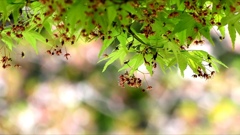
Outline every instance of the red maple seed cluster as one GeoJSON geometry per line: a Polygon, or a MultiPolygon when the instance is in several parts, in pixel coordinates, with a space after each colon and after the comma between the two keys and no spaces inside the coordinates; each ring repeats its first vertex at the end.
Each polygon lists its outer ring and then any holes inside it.
{"type": "Polygon", "coordinates": [[[11,64],[9,62],[13,61],[12,60],[10,57],[6,56],[2,56],[1,63],[2,61],[2,68],[4,68],[4,69],[11,66],[11,64]]]}
{"type": "Polygon", "coordinates": [[[51,50],[47,50],[47,53],[51,55],[55,55],[55,54],[59,56],[60,55],[62,54],[62,49],[57,46],[55,46],[55,48],[53,50],[49,49],[51,50]]]}
{"type": "Polygon", "coordinates": [[[195,39],[194,44],[198,45],[199,44],[203,44],[204,42],[204,40],[196,40],[195,39]]]}
{"type": "MultiPolygon", "coordinates": [[[[62,53],[62,47],[60,47],[57,45],[52,49],[50,49],[46,51],[49,55],[54,55],[57,54],[55,55],[60,56],[62,53]]],[[[68,61],[68,59],[70,56],[70,55],[67,51],[64,55],[64,56],[68,61]]]]}
{"type": "Polygon", "coordinates": [[[133,74],[131,77],[127,71],[126,70],[125,74],[120,75],[119,78],[119,87],[120,85],[123,89],[125,86],[124,85],[126,84],[131,87],[138,88],[142,85],[142,80],[140,78],[136,78],[133,74]]]}
{"type": "MultiPolygon", "coordinates": [[[[142,86],[142,81],[141,79],[136,77],[133,75],[130,76],[128,72],[126,71],[125,73],[119,76],[119,86],[122,86],[120,87],[125,88],[125,84],[126,84],[131,87],[136,88],[138,88],[142,86]]],[[[143,87],[142,91],[145,92],[147,90],[151,90],[152,88],[153,87],[148,85],[148,86],[145,90],[143,87]]]]}
{"type": "MultiPolygon", "coordinates": [[[[22,32],[24,32],[27,27],[28,27],[29,23],[25,23],[22,21],[18,21],[17,24],[12,24],[11,27],[12,25],[11,29],[6,31],[6,35],[10,37],[12,34],[16,36],[18,38],[22,38],[23,36],[22,32]]],[[[6,26],[0,26],[0,31],[1,33],[3,29],[4,31],[4,27],[6,26]]]]}
{"type": "Polygon", "coordinates": [[[148,86],[146,89],[142,89],[143,93],[144,92],[147,90],[151,90],[152,88],[152,86],[148,86]]]}
{"type": "MultiPolygon", "coordinates": [[[[1,60],[2,64],[2,68],[6,69],[7,68],[13,66],[11,65],[12,59],[13,58],[9,58],[11,57],[4,55],[6,56],[2,56],[1,60]]],[[[19,64],[15,64],[14,67],[18,68],[21,67],[19,64]]]]}
{"type": "Polygon", "coordinates": [[[197,70],[198,72],[198,74],[191,75],[195,78],[200,77],[201,77],[205,79],[210,79],[215,73],[215,71],[211,71],[211,73],[209,74],[204,71],[203,72],[203,68],[202,70],[199,66],[197,70]]]}

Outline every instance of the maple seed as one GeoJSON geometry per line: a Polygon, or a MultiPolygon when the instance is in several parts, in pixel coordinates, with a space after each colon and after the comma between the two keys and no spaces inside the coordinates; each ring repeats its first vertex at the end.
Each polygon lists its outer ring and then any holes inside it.
{"type": "Polygon", "coordinates": [[[196,43],[194,44],[198,45],[199,41],[197,40],[193,42],[196,43]]]}
{"type": "Polygon", "coordinates": [[[221,26],[221,22],[217,22],[217,25],[220,26],[221,26]]]}
{"type": "Polygon", "coordinates": [[[51,51],[49,50],[46,51],[46,52],[51,55],[51,51]]]}
{"type": "Polygon", "coordinates": [[[11,36],[11,32],[9,30],[6,34],[9,36],[11,36]]]}
{"type": "Polygon", "coordinates": [[[2,68],[6,69],[4,68],[8,67],[4,64],[2,66],[2,68]]]}
{"type": "Polygon", "coordinates": [[[180,14],[177,12],[173,12],[169,14],[168,18],[173,18],[178,16],[180,14]]]}
{"type": "Polygon", "coordinates": [[[198,44],[203,44],[204,41],[202,40],[197,41],[200,43],[198,44]]]}
{"type": "Polygon", "coordinates": [[[197,75],[195,74],[193,75],[192,76],[192,77],[197,78],[197,75]]]}
{"type": "Polygon", "coordinates": [[[207,55],[207,59],[210,60],[211,60],[211,59],[210,55],[207,55]]]}
{"type": "Polygon", "coordinates": [[[108,54],[103,54],[103,57],[106,58],[108,57],[108,54]]]}
{"type": "Polygon", "coordinates": [[[68,60],[68,58],[70,55],[71,54],[67,53],[63,56],[68,60]]]}
{"type": "Polygon", "coordinates": [[[194,39],[190,36],[188,36],[188,40],[191,41],[194,39]]]}
{"type": "Polygon", "coordinates": [[[25,53],[23,51],[21,54],[22,59],[23,58],[25,57],[25,53]]]}
{"type": "Polygon", "coordinates": [[[232,6],[230,6],[230,10],[232,13],[236,11],[236,8],[232,6]]]}
{"type": "Polygon", "coordinates": [[[181,45],[180,48],[182,50],[186,50],[185,46],[181,45]]]}
{"type": "Polygon", "coordinates": [[[18,68],[22,67],[18,64],[14,65],[14,67],[18,68]]]}
{"type": "Polygon", "coordinates": [[[128,64],[129,60],[128,60],[124,62],[124,64],[128,64]]]}
{"type": "Polygon", "coordinates": [[[212,67],[212,64],[210,63],[207,65],[210,67],[212,67]]]}
{"type": "Polygon", "coordinates": [[[212,71],[211,74],[212,77],[215,73],[215,71],[212,71]]]}
{"type": "Polygon", "coordinates": [[[155,62],[154,61],[153,68],[156,68],[157,67],[157,63],[155,62]]]}
{"type": "Polygon", "coordinates": [[[58,35],[56,34],[53,35],[57,38],[58,38],[58,35]]]}
{"type": "Polygon", "coordinates": [[[147,89],[147,90],[151,90],[152,88],[152,86],[148,86],[147,89]]]}

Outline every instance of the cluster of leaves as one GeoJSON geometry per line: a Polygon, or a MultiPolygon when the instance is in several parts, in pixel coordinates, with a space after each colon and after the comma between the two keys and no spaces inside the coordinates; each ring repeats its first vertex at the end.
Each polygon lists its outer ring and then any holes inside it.
{"type": "MultiPolygon", "coordinates": [[[[5,43],[3,47],[11,51],[15,44],[24,39],[30,43],[37,52],[37,41],[41,41],[52,48],[46,51],[52,55],[56,54],[61,56],[63,47],[67,43],[74,44],[77,40],[81,39],[88,42],[99,39],[103,39],[103,45],[98,57],[104,56],[102,60],[108,60],[105,65],[103,71],[116,60],[120,60],[123,66],[119,71],[124,70],[129,70],[130,77],[138,70],[139,66],[144,64],[149,73],[154,74],[153,69],[159,66],[164,71],[176,67],[180,69],[182,76],[184,72],[188,65],[194,72],[194,77],[199,73],[200,68],[202,74],[209,75],[213,72],[212,69],[218,71],[217,64],[225,65],[206,52],[201,50],[190,50],[188,46],[203,44],[206,39],[214,46],[214,43],[209,32],[215,25],[221,33],[219,37],[222,41],[225,36],[225,27],[227,24],[234,49],[236,32],[240,33],[240,3],[236,0],[176,0],[174,1],[168,0],[91,0],[87,1],[83,0],[8,0],[1,2],[0,17],[1,25],[0,27],[1,41],[5,43]],[[113,51],[109,54],[104,53],[106,49],[113,47],[113,51]]],[[[66,52],[64,55],[67,59],[70,54],[66,52]]],[[[211,77],[203,77],[207,79],[211,77]]]]}

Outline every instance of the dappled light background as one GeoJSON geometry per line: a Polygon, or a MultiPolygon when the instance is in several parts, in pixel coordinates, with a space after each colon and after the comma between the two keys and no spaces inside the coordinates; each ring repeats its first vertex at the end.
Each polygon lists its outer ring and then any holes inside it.
{"type": "MultiPolygon", "coordinates": [[[[230,41],[227,36],[222,42],[218,41],[218,37],[213,31],[216,41],[216,46],[214,47],[207,45],[207,39],[204,44],[190,49],[203,49],[210,52],[229,66],[229,68],[220,67],[220,73],[217,73],[211,80],[197,79],[192,78],[192,72],[188,70],[185,71],[185,78],[181,77],[178,71],[173,71],[163,74],[160,70],[156,70],[153,77],[145,76],[149,85],[153,86],[152,90],[144,92],[140,89],[126,87],[122,88],[118,86],[118,76],[123,72],[117,73],[120,66],[117,62],[102,73],[104,62],[98,63],[98,53],[102,45],[102,41],[96,41],[89,44],[85,44],[80,42],[73,46],[71,45],[67,46],[67,50],[71,55],[67,61],[63,56],[50,56],[45,51],[51,47],[44,47],[40,44],[38,56],[29,45],[24,45],[19,48],[12,54],[16,62],[21,64],[22,68],[16,68],[0,69],[0,134],[89,134],[93,133],[116,134],[147,134],[145,133],[167,134],[240,134],[240,128],[240,61],[239,52],[240,43],[238,35],[235,52],[232,50],[230,41]],[[21,51],[25,51],[26,57],[21,59],[21,51]]],[[[136,75],[143,78],[142,73],[137,73],[136,75]]],[[[148,86],[145,81],[144,87],[148,86]]],[[[111,52],[110,48],[107,52],[111,52]]]]}

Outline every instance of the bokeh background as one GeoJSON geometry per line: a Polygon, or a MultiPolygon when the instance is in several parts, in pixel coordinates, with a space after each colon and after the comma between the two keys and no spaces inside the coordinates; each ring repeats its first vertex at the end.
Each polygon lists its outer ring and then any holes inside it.
{"type": "MultiPolygon", "coordinates": [[[[146,80],[154,89],[144,92],[140,89],[126,87],[122,88],[118,86],[118,76],[123,73],[117,72],[120,66],[117,62],[109,67],[104,73],[102,70],[105,62],[97,63],[99,59],[98,54],[102,44],[100,40],[88,44],[80,42],[73,46],[68,44],[67,50],[71,55],[67,61],[63,56],[50,56],[45,51],[50,48],[38,43],[39,51],[38,56],[29,45],[17,45],[15,50],[12,55],[14,60],[22,66],[21,68],[12,68],[4,69],[0,68],[0,134],[39,134],[43,135],[62,134],[110,134],[161,134],[220,134],[240,134],[240,48],[239,35],[235,44],[237,49],[233,50],[228,36],[223,41],[219,41],[216,31],[213,31],[213,37],[217,46],[208,45],[207,39],[203,45],[194,46],[193,49],[200,49],[207,50],[228,65],[229,68],[220,67],[220,73],[215,74],[211,80],[197,79],[193,78],[191,70],[186,70],[184,79],[180,76],[179,71],[173,71],[163,74],[160,70],[156,70],[152,77],[146,76],[146,80]],[[22,50],[26,54],[25,58],[20,57],[22,50]]],[[[136,76],[143,77],[139,72],[136,76]]],[[[107,52],[111,52],[111,47],[107,52]]]]}

